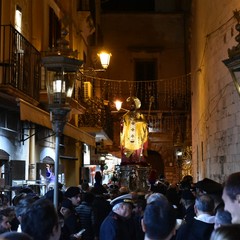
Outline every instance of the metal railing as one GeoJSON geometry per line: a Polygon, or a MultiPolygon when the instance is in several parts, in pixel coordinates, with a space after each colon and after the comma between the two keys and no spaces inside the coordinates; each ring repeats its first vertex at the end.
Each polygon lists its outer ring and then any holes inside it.
{"type": "Polygon", "coordinates": [[[41,55],[28,40],[11,25],[1,25],[0,28],[0,83],[4,85],[9,85],[21,91],[34,99],[38,100],[39,96],[40,84],[40,67],[41,55]]]}

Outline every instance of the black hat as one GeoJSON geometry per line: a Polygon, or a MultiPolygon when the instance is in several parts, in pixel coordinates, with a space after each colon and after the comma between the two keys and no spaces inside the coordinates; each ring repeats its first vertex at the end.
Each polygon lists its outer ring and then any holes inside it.
{"type": "Polygon", "coordinates": [[[213,180],[208,178],[204,178],[203,180],[199,181],[195,184],[195,187],[199,189],[199,190],[204,192],[208,194],[222,194],[223,188],[222,184],[219,183],[213,180]]]}
{"type": "Polygon", "coordinates": [[[113,206],[120,203],[128,203],[132,204],[134,203],[133,199],[132,194],[125,194],[123,195],[122,195],[118,197],[113,199],[113,200],[109,203],[113,206]]]}
{"type": "Polygon", "coordinates": [[[181,198],[185,200],[194,200],[195,198],[195,197],[191,191],[189,190],[183,190],[181,193],[181,198]]]}
{"type": "Polygon", "coordinates": [[[73,186],[69,187],[66,191],[64,195],[66,196],[64,197],[70,198],[75,196],[79,194],[80,194],[80,188],[78,187],[73,186]]]}

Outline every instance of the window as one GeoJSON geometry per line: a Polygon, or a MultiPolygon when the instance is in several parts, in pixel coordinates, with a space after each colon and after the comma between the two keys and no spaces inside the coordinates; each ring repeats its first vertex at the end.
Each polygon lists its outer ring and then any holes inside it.
{"type": "Polygon", "coordinates": [[[21,34],[22,26],[22,12],[21,8],[17,5],[16,4],[15,17],[15,27],[21,34]]]}
{"type": "Polygon", "coordinates": [[[61,25],[60,21],[59,21],[57,16],[52,8],[50,8],[49,13],[49,48],[57,47],[57,40],[59,40],[61,36],[61,25]]]}
{"type": "Polygon", "coordinates": [[[136,91],[136,97],[138,97],[141,101],[141,109],[147,110],[149,108],[149,104],[151,96],[155,97],[157,93],[157,89],[156,82],[152,81],[157,79],[157,60],[155,59],[149,59],[145,60],[137,59],[135,61],[135,71],[136,91]]]}

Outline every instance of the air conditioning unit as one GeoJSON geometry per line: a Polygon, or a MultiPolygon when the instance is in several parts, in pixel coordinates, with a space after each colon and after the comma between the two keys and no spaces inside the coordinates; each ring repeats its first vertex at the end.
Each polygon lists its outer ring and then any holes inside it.
{"type": "Polygon", "coordinates": [[[84,101],[86,101],[90,98],[92,98],[92,86],[91,82],[84,82],[84,101]]]}

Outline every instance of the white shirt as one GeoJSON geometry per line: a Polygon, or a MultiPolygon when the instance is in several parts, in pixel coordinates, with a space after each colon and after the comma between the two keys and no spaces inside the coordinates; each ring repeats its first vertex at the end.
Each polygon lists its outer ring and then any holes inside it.
{"type": "Polygon", "coordinates": [[[197,220],[207,223],[214,224],[215,222],[215,216],[213,216],[209,214],[203,213],[205,214],[200,214],[199,216],[195,217],[193,217],[197,220]]]}

